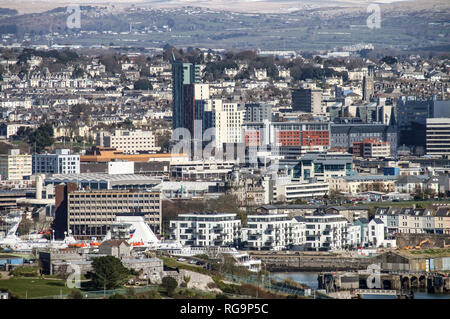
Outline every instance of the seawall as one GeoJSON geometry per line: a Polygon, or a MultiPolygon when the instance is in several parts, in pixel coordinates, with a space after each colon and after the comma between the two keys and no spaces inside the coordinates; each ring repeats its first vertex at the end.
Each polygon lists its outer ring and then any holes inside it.
{"type": "Polygon", "coordinates": [[[338,254],[320,253],[316,254],[304,253],[272,253],[250,252],[250,253],[254,258],[261,259],[267,270],[276,272],[280,271],[315,271],[319,272],[324,271],[353,271],[366,269],[369,265],[374,263],[375,259],[371,257],[365,257],[347,256],[338,254]]]}

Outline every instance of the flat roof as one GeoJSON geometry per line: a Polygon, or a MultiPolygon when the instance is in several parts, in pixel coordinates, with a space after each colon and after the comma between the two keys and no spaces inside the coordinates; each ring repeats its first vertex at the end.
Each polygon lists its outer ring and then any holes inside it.
{"type": "Polygon", "coordinates": [[[114,183],[115,182],[134,182],[132,183],[141,182],[154,182],[159,184],[161,181],[160,179],[156,179],[153,177],[137,174],[117,174],[95,173],[82,173],[78,174],[55,174],[45,179],[46,182],[70,181],[83,182],[96,182],[101,181],[114,183]]]}
{"type": "Polygon", "coordinates": [[[338,178],[342,178],[347,181],[364,181],[368,180],[369,181],[379,180],[386,181],[390,181],[397,180],[397,177],[393,176],[377,175],[360,175],[356,176],[348,176],[336,177],[338,178]]]}

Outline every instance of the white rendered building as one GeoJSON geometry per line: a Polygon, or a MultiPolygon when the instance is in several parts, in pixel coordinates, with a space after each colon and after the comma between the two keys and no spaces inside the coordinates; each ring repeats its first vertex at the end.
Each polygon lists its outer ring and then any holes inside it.
{"type": "Polygon", "coordinates": [[[195,213],[181,214],[174,220],[170,220],[170,239],[180,242],[182,245],[197,246],[227,246],[236,244],[240,237],[241,220],[236,218],[236,214],[232,213],[202,212],[197,212],[195,213]]]}
{"type": "Polygon", "coordinates": [[[37,154],[33,155],[33,173],[40,173],[63,174],[80,174],[80,155],[71,154],[70,149],[57,149],[55,154],[37,154]]]}
{"type": "Polygon", "coordinates": [[[157,140],[155,136],[152,132],[148,131],[136,130],[132,131],[128,130],[115,130],[114,134],[110,135],[104,132],[97,134],[97,145],[98,145],[110,148],[115,148],[124,152],[128,154],[136,153],[140,151],[145,152],[154,152],[160,149],[157,145],[157,140]]]}
{"type": "Polygon", "coordinates": [[[320,250],[336,250],[343,249],[347,244],[348,221],[344,216],[335,214],[328,214],[321,212],[317,212],[312,215],[305,215],[306,231],[306,249],[319,251],[320,250]]]}
{"type": "Polygon", "coordinates": [[[216,146],[220,148],[225,143],[238,143],[242,142],[242,125],[244,121],[245,115],[245,109],[239,109],[237,103],[225,103],[221,100],[212,100],[212,107],[215,113],[216,142],[216,146]]]}
{"type": "Polygon", "coordinates": [[[294,218],[290,218],[287,214],[261,214],[259,215],[248,215],[248,228],[243,229],[242,234],[243,241],[247,241],[247,248],[257,250],[281,250],[293,246],[302,246],[305,242],[305,223],[294,218]]]}
{"type": "Polygon", "coordinates": [[[20,149],[10,149],[7,154],[0,155],[0,174],[2,180],[21,180],[25,177],[28,177],[32,175],[32,155],[20,154],[20,149]]]}
{"type": "Polygon", "coordinates": [[[450,155],[450,118],[426,118],[426,153],[429,155],[450,155]]]}

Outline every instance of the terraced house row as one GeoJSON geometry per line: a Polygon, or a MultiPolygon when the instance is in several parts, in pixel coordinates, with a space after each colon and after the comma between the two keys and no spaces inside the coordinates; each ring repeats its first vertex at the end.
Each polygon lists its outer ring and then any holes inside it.
{"type": "Polygon", "coordinates": [[[442,234],[450,234],[450,207],[440,207],[436,209],[414,208],[406,208],[385,207],[381,208],[378,208],[375,214],[375,218],[382,220],[386,227],[387,234],[404,233],[419,233],[442,234]]]}

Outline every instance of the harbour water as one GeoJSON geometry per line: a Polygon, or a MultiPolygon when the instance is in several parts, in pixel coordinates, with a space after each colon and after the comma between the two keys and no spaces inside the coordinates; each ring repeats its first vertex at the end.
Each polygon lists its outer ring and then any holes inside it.
{"type": "MultiPolygon", "coordinates": [[[[273,279],[283,280],[287,278],[291,279],[297,282],[307,285],[312,288],[317,289],[318,287],[318,279],[317,281],[318,273],[316,272],[284,272],[282,273],[272,273],[273,279]]],[[[426,292],[420,291],[414,291],[414,299],[450,299],[450,294],[431,294],[426,292]]],[[[395,299],[396,297],[387,296],[369,295],[365,295],[362,299],[395,299]]]]}

